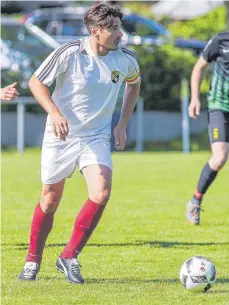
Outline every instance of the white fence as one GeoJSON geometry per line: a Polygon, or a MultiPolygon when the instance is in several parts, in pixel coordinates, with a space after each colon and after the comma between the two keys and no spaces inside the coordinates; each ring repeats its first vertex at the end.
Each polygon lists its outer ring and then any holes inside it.
{"type": "MultiPolygon", "coordinates": [[[[189,122],[187,114],[187,100],[183,107],[183,114],[178,112],[154,111],[143,111],[143,100],[139,98],[137,110],[133,115],[128,126],[128,143],[136,142],[136,151],[139,152],[143,151],[143,141],[149,141],[164,142],[172,140],[175,138],[182,137],[183,141],[183,152],[189,152],[189,133],[194,134],[201,134],[207,127],[207,112],[202,112],[199,119],[191,123],[189,128],[189,122]]],[[[2,146],[17,146],[18,153],[22,154],[25,146],[40,146],[41,144],[45,126],[46,114],[44,113],[34,114],[30,113],[26,113],[26,105],[37,104],[37,103],[32,97],[21,97],[14,101],[9,103],[17,105],[17,112],[2,112],[1,120],[2,126],[2,131],[1,142],[2,146]]],[[[2,102],[2,104],[10,104],[7,102],[2,102]]]]}
{"type": "MultiPolygon", "coordinates": [[[[16,113],[8,112],[3,112],[1,118],[2,131],[1,135],[1,146],[15,146],[15,136],[16,134],[16,143],[17,149],[19,154],[22,154],[25,146],[40,146],[43,135],[45,124],[46,114],[36,114],[26,113],[26,105],[37,104],[36,100],[31,97],[18,97],[17,100],[10,102],[10,105],[16,105],[17,109],[16,113]],[[17,131],[15,134],[15,129],[17,131]]],[[[141,98],[139,98],[137,110],[137,118],[136,122],[138,127],[137,130],[136,147],[136,151],[143,151],[143,130],[142,126],[143,122],[143,102],[141,98]]],[[[9,104],[9,102],[1,101],[2,104],[9,104]]]]}
{"type": "MultiPolygon", "coordinates": [[[[25,132],[24,128],[25,122],[25,111],[26,105],[33,104],[37,104],[37,103],[34,98],[28,97],[20,97],[13,101],[9,102],[1,101],[2,104],[9,104],[13,105],[16,104],[17,106],[17,147],[18,153],[22,154],[24,150],[24,140],[25,132]]],[[[4,124],[4,114],[2,113],[1,121],[2,125],[2,129],[1,144],[4,145],[4,138],[5,134],[7,137],[8,133],[8,129],[6,128],[6,124],[4,124]]],[[[14,125],[12,121],[11,123],[14,125]]]]}

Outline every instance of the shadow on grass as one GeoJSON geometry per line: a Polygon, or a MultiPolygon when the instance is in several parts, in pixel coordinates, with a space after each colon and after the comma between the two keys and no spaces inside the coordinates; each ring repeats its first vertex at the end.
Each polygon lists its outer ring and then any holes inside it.
{"type": "MultiPolygon", "coordinates": [[[[91,247],[118,247],[145,246],[149,246],[161,248],[183,247],[196,246],[222,246],[229,245],[229,242],[202,242],[204,243],[198,242],[179,242],[173,241],[175,242],[163,241],[140,241],[138,240],[133,242],[127,243],[104,243],[106,244],[100,243],[91,243],[86,246],[91,247]]],[[[8,248],[8,249],[17,250],[24,250],[28,249],[28,244],[26,243],[10,244],[3,243],[2,246],[4,246],[8,248]]],[[[67,244],[63,243],[52,243],[46,245],[46,248],[55,247],[63,247],[67,244]]]]}
{"type": "Polygon", "coordinates": [[[108,279],[102,278],[96,279],[92,278],[84,280],[89,284],[94,284],[94,283],[98,284],[102,283],[103,284],[119,284],[138,283],[165,283],[176,284],[180,282],[179,279],[144,279],[126,278],[119,278],[121,279],[115,278],[108,279]]]}
{"type": "MultiPolygon", "coordinates": [[[[104,278],[96,278],[98,279],[92,278],[86,278],[85,281],[86,284],[119,284],[138,283],[170,283],[172,284],[180,282],[179,279],[145,279],[127,278],[119,278],[121,279],[115,278],[106,279],[104,278]]],[[[47,277],[41,277],[37,280],[60,280],[60,278],[56,276],[50,277],[51,276],[47,277]]]]}
{"type": "Polygon", "coordinates": [[[224,283],[222,284],[226,283],[229,283],[229,278],[220,278],[216,280],[216,283],[224,283]]]}
{"type": "MultiPolygon", "coordinates": [[[[181,282],[178,278],[170,279],[165,278],[157,279],[147,279],[127,278],[112,278],[108,279],[104,278],[86,278],[85,280],[85,284],[135,284],[133,283],[140,284],[151,284],[155,283],[156,284],[176,284],[181,282]]],[[[227,284],[229,283],[229,279],[227,278],[220,278],[222,279],[217,279],[216,284],[227,284]]],[[[62,279],[56,276],[50,277],[51,276],[47,277],[42,277],[38,279],[41,280],[60,280],[62,279]]],[[[228,289],[224,290],[220,290],[216,291],[211,290],[207,293],[228,293],[229,291],[228,289]]]]}
{"type": "MultiPolygon", "coordinates": [[[[176,278],[174,279],[168,279],[164,278],[158,279],[142,279],[144,280],[131,278],[111,279],[103,279],[105,278],[100,279],[96,279],[92,278],[93,279],[86,279],[86,282],[89,283],[129,283],[166,283],[175,284],[180,283],[180,280],[176,278]]],[[[216,283],[220,283],[223,284],[229,283],[229,279],[225,279],[221,278],[222,279],[217,279],[216,283]]],[[[226,291],[221,291],[224,292],[226,291]]]]}

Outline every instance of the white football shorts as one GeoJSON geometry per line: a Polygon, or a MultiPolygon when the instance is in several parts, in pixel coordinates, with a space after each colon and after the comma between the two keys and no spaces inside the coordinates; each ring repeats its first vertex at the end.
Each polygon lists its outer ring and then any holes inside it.
{"type": "Polygon", "coordinates": [[[89,165],[96,164],[104,165],[112,169],[112,164],[110,148],[109,135],[100,135],[78,138],[72,133],[69,134],[65,141],[60,141],[54,134],[50,125],[47,125],[42,145],[41,162],[41,180],[43,184],[54,184],[66,178],[70,178],[77,166],[80,172],[85,167],[89,165]]]}

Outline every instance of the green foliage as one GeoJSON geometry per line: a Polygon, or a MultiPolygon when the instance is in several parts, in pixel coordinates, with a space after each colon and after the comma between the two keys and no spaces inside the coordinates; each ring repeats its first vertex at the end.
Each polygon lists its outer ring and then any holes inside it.
{"type": "MultiPolygon", "coordinates": [[[[135,51],[140,60],[142,77],[142,87],[141,94],[144,99],[145,109],[152,110],[158,109],[177,110],[180,108],[180,84],[183,77],[185,77],[189,80],[193,66],[197,60],[197,56],[191,51],[177,48],[172,44],[168,44],[160,47],[154,47],[148,48],[141,46],[136,47],[135,51]]],[[[189,21],[173,21],[165,18],[160,21],[170,32],[173,38],[178,37],[203,40],[206,41],[212,36],[219,32],[226,30],[227,25],[227,11],[225,5],[216,9],[208,14],[189,21]]],[[[153,18],[151,12],[152,2],[141,1],[143,2],[124,2],[122,6],[130,8],[133,12],[149,18],[153,18]]],[[[206,106],[206,95],[209,88],[209,84],[211,75],[211,67],[209,67],[205,74],[201,89],[201,98],[203,106],[206,106]]]]}
{"type": "Polygon", "coordinates": [[[169,25],[169,29],[173,36],[176,37],[193,38],[203,40],[208,40],[214,35],[220,32],[225,31],[227,27],[226,12],[226,8],[223,6],[214,10],[208,14],[204,16],[199,17],[192,20],[184,21],[175,21],[169,25]]]}
{"type": "Polygon", "coordinates": [[[182,50],[171,45],[166,45],[152,49],[144,47],[134,49],[140,59],[142,78],[141,96],[143,97],[146,111],[155,109],[160,110],[176,110],[180,109],[180,88],[181,80],[185,77],[189,79],[190,72],[194,64],[196,59],[192,52],[188,50],[182,50]]]}
{"type": "Polygon", "coordinates": [[[120,1],[121,6],[132,11],[134,13],[139,14],[146,17],[151,18],[152,16],[151,10],[152,4],[152,2],[146,1],[120,1]]]}

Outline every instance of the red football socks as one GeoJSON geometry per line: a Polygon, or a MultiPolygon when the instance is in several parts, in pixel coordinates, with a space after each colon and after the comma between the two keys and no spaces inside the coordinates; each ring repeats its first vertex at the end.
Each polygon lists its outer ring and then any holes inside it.
{"type": "Polygon", "coordinates": [[[65,247],[61,255],[62,258],[72,258],[77,256],[81,251],[86,244],[91,235],[93,231],[96,227],[103,213],[105,206],[99,205],[88,199],[80,211],[76,219],[71,237],[68,243],[65,247]]]}
{"type": "Polygon", "coordinates": [[[194,194],[194,195],[196,199],[201,200],[204,194],[200,193],[197,189],[197,187],[194,194]]]}
{"type": "Polygon", "coordinates": [[[26,261],[36,262],[36,263],[40,264],[42,259],[42,255],[46,240],[52,228],[53,223],[54,213],[49,214],[45,214],[42,210],[40,206],[40,203],[38,203],[34,211],[33,220],[32,220],[30,236],[30,244],[27,257],[26,256],[26,261]]]}

